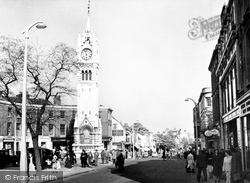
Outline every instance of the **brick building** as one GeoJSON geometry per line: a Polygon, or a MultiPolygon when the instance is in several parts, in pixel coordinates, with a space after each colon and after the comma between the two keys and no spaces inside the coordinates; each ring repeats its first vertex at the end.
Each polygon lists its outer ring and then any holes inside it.
{"type": "Polygon", "coordinates": [[[241,151],[242,159],[241,158],[243,169],[247,169],[250,168],[250,153],[249,149],[250,129],[250,85],[250,40],[250,0],[229,0],[227,4],[222,7],[221,18],[222,29],[217,43],[214,50],[209,67],[209,71],[211,72],[212,88],[214,123],[218,124],[221,136],[220,140],[221,148],[234,150],[237,149],[241,151]]]}

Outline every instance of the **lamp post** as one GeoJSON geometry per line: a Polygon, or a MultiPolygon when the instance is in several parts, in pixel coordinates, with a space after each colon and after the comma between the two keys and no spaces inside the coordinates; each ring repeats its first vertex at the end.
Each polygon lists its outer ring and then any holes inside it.
{"type": "Polygon", "coordinates": [[[196,134],[195,138],[196,150],[196,154],[198,154],[198,131],[197,116],[197,107],[196,109],[197,104],[195,100],[191,98],[186,98],[185,101],[190,101],[190,100],[194,103],[195,107],[195,109],[194,114],[195,112],[194,118],[195,122],[194,120],[195,124],[195,134],[196,134]]]}
{"type": "MultiPolygon", "coordinates": [[[[27,172],[27,159],[26,140],[26,99],[27,81],[27,65],[28,47],[29,31],[32,27],[36,26],[36,28],[41,29],[47,28],[46,27],[46,25],[41,21],[36,21],[25,28],[22,33],[25,37],[25,52],[24,59],[23,78],[23,83],[22,102],[22,120],[21,125],[22,123],[21,142],[21,146],[20,151],[21,149],[20,167],[21,175],[22,175],[26,176],[27,172]]],[[[28,180],[23,180],[23,182],[26,182],[28,180]]]]}

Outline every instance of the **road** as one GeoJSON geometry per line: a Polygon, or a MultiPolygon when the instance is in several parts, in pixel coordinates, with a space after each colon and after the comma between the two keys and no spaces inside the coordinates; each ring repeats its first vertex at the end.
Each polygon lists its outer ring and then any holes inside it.
{"type": "MultiPolygon", "coordinates": [[[[185,161],[182,159],[177,159],[162,161],[162,159],[154,158],[142,158],[144,159],[126,161],[124,170],[120,171],[113,166],[112,165],[99,169],[89,172],[78,175],[73,176],[66,178],[64,178],[63,182],[66,183],[125,183],[137,182],[144,183],[196,183],[195,176],[197,174],[191,173],[185,173],[185,161]]],[[[53,183],[60,183],[63,181],[53,181],[53,183]]]]}

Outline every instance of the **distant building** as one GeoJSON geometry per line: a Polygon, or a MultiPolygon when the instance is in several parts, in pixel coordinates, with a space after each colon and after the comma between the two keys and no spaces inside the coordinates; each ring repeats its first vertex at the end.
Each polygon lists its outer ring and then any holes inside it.
{"type": "Polygon", "coordinates": [[[124,125],[116,119],[113,116],[112,118],[112,149],[116,149],[118,148],[124,150],[125,150],[125,143],[127,139],[127,131],[124,125]]]}
{"type": "MultiPolygon", "coordinates": [[[[70,147],[72,143],[73,124],[73,120],[76,112],[76,106],[68,105],[61,105],[60,101],[57,97],[54,101],[54,104],[50,104],[46,107],[45,116],[47,116],[48,120],[38,133],[38,145],[47,148],[51,149],[53,148],[58,149],[61,147],[70,147]]],[[[14,108],[8,101],[1,97],[0,100],[0,126],[1,124],[0,133],[0,149],[9,149],[13,153],[20,150],[21,134],[21,117],[16,115],[14,108]]],[[[27,147],[33,147],[32,139],[29,130],[27,130],[27,138],[26,136],[27,147]]],[[[39,100],[33,101],[33,104],[27,105],[27,110],[31,109],[35,109],[39,107],[39,100]]],[[[12,97],[13,101],[17,101],[16,105],[22,107],[20,100],[22,98],[18,97],[12,97]]]]}
{"type": "Polygon", "coordinates": [[[101,120],[102,128],[102,143],[104,144],[104,148],[111,149],[112,147],[112,115],[113,110],[112,109],[108,107],[103,105],[99,105],[99,115],[101,120]]]}

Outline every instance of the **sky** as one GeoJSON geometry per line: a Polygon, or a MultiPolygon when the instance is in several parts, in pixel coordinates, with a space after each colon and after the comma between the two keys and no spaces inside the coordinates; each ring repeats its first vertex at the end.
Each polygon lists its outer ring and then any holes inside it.
{"type": "MultiPolygon", "coordinates": [[[[188,24],[190,19],[201,17],[205,19],[220,15],[223,6],[228,0],[91,0],[90,7],[90,24],[97,37],[99,44],[100,61],[99,80],[99,104],[110,107],[113,111],[113,116],[123,123],[139,122],[153,133],[161,132],[167,128],[184,129],[193,134],[193,117],[192,110],[195,103],[183,101],[188,97],[198,101],[202,88],[211,86],[211,78],[208,68],[217,39],[208,41],[203,37],[192,41],[187,35],[191,29],[188,24]]],[[[88,0],[24,0],[20,1],[12,0],[0,0],[0,19],[1,25],[0,36],[9,36],[24,39],[22,33],[23,29],[32,23],[41,20],[48,26],[45,30],[39,30],[34,28],[29,32],[30,38],[29,43],[42,46],[48,49],[61,42],[66,44],[76,49],[78,35],[83,33],[87,20],[87,14],[88,0]]],[[[64,102],[68,104],[76,104],[75,99],[64,102]]],[[[76,85],[75,79],[72,77],[72,85],[76,85]]]]}

